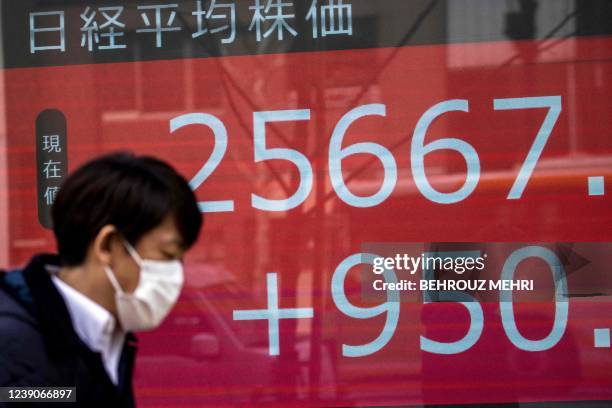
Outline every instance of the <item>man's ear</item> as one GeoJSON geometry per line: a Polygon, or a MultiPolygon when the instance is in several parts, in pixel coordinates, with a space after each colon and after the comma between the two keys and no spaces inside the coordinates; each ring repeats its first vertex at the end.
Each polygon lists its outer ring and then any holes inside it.
{"type": "Polygon", "coordinates": [[[105,265],[109,265],[111,261],[111,257],[113,241],[117,239],[118,231],[114,225],[109,224],[102,227],[94,239],[91,250],[94,258],[100,263],[105,265]]]}

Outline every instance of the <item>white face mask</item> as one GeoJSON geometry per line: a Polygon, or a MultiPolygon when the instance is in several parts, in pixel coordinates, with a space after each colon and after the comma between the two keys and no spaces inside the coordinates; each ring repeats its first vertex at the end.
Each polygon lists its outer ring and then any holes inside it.
{"type": "Polygon", "coordinates": [[[157,328],[178,299],[184,280],[182,263],[178,260],[164,261],[142,259],[128,241],[123,242],[131,256],[140,268],[140,275],[138,284],[133,294],[125,293],[120,286],[110,266],[103,267],[115,291],[116,306],[119,320],[124,331],[145,331],[157,328]]]}

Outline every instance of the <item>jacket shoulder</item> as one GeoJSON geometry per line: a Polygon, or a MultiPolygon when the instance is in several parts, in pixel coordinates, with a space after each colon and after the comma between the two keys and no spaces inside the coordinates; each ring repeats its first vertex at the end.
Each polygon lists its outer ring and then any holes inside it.
{"type": "Polygon", "coordinates": [[[42,375],[48,360],[45,349],[43,337],[38,329],[36,322],[27,309],[10,295],[5,288],[0,288],[0,295],[0,344],[0,386],[44,384],[42,375]]]}

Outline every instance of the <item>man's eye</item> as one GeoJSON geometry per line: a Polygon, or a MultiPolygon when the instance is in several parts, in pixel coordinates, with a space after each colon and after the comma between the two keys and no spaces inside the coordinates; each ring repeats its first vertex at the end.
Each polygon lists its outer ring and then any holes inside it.
{"type": "Polygon", "coordinates": [[[171,259],[175,259],[175,256],[173,254],[165,252],[162,252],[162,254],[165,260],[166,259],[171,260],[171,259]]]}

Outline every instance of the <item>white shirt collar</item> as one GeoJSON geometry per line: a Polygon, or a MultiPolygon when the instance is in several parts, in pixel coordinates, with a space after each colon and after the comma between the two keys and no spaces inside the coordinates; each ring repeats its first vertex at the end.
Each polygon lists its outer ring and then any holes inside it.
{"type": "Polygon", "coordinates": [[[75,330],[80,339],[93,351],[100,352],[105,369],[114,384],[118,384],[118,365],[125,337],[124,333],[117,328],[115,319],[110,312],[60,279],[55,274],[51,274],[51,279],[62,296],[65,302],[75,330]]]}

